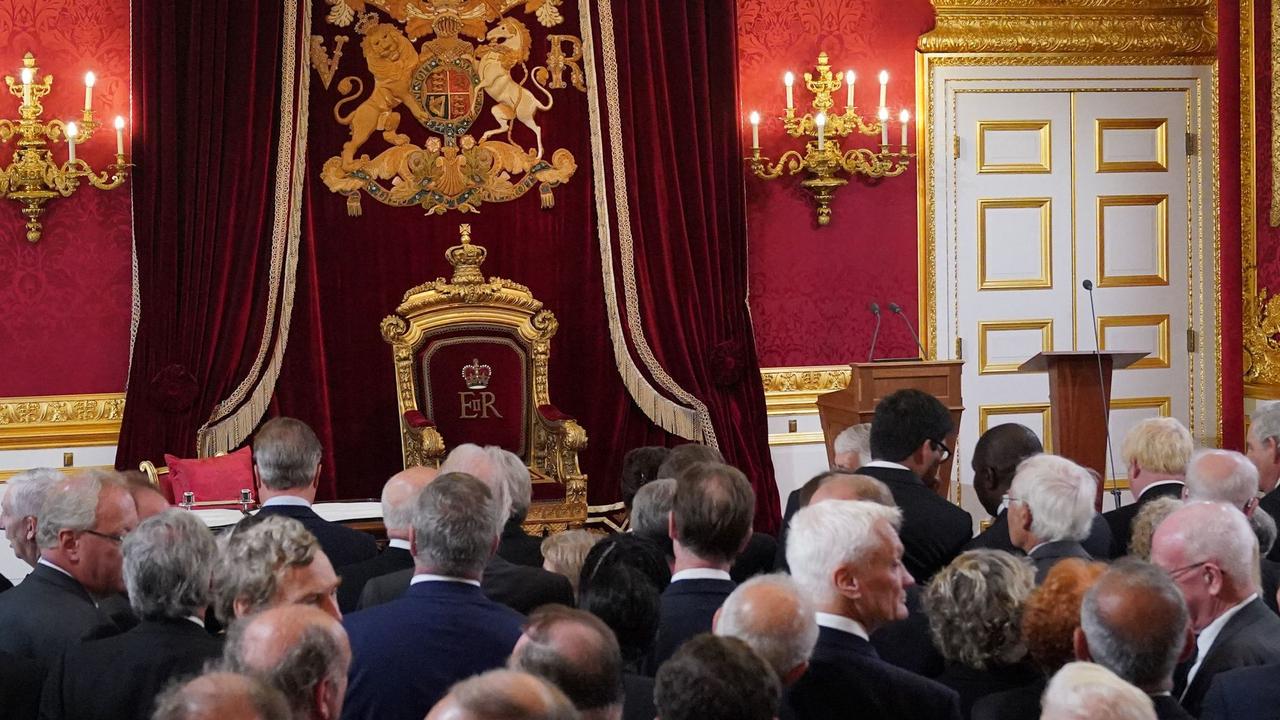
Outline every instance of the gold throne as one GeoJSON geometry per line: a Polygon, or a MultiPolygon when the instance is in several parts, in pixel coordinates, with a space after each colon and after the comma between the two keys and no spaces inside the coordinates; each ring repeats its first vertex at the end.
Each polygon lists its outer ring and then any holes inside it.
{"type": "Polygon", "coordinates": [[[408,290],[395,312],[382,320],[380,333],[393,349],[404,466],[439,464],[449,446],[464,443],[500,446],[520,456],[529,467],[533,484],[533,499],[525,525],[532,532],[554,531],[583,524],[587,517],[586,476],[580,471],[577,452],[587,445],[584,428],[550,403],[548,388],[550,345],[559,323],[526,286],[501,278],[485,278],[480,269],[488,251],[470,241],[470,225],[462,224],[461,243],[444,253],[454,269],[451,280],[439,278],[408,290]]]}

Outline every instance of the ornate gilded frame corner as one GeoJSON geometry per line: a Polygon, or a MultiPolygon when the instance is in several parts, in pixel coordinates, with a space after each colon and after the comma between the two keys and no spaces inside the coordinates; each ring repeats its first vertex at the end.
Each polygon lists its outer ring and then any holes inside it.
{"type": "Polygon", "coordinates": [[[767,411],[768,415],[789,415],[812,414],[817,412],[816,399],[821,394],[846,388],[851,380],[851,367],[847,365],[771,367],[761,369],[767,411]]]}
{"type": "Polygon", "coordinates": [[[15,450],[112,445],[118,442],[125,399],[124,393],[85,394],[32,397],[18,397],[0,398],[0,450],[15,450]]]}

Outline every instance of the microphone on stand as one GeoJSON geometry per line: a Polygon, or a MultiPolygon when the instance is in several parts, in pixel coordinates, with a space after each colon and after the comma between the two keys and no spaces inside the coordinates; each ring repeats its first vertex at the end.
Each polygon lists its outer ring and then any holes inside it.
{"type": "Polygon", "coordinates": [[[918,336],[908,319],[904,315],[900,306],[895,303],[889,303],[888,306],[893,313],[900,317],[908,329],[919,350],[919,359],[925,360],[925,352],[918,336]]]}
{"type": "MultiPolygon", "coordinates": [[[[1090,279],[1083,279],[1082,286],[1089,294],[1093,331],[1095,339],[1095,352],[1101,395],[1103,422],[1103,427],[1106,434],[1107,449],[1112,469],[1116,467],[1111,441],[1109,425],[1109,413],[1107,393],[1100,352],[1100,344],[1096,311],[1093,293],[1094,285],[1090,279]]],[[[1121,491],[1112,480],[1112,487],[1111,491],[1116,510],[1121,507],[1121,491]]],[[[1110,480],[1104,475],[1104,484],[1110,480]]]]}
{"type": "Polygon", "coordinates": [[[878,334],[881,322],[881,313],[878,303],[872,302],[868,307],[876,319],[876,322],[868,355],[867,362],[873,361],[875,347],[878,340],[878,334]]]}

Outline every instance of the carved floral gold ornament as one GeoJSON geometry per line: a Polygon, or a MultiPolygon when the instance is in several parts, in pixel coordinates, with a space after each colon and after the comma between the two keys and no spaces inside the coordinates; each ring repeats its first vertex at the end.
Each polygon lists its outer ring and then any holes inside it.
{"type": "Polygon", "coordinates": [[[754,174],[765,180],[778,178],[784,171],[792,175],[804,172],[808,175],[800,184],[812,194],[817,204],[817,220],[820,227],[829,224],[831,215],[830,205],[835,191],[849,182],[842,174],[870,178],[894,177],[903,173],[914,155],[907,152],[909,113],[905,108],[900,112],[901,142],[898,152],[892,152],[889,140],[889,110],[886,104],[887,72],[881,70],[879,106],[876,121],[868,122],[858,115],[854,92],[856,77],[852,69],[841,75],[833,75],[826,52],[821,52],[817,60],[816,74],[805,72],[804,79],[806,88],[813,93],[812,112],[797,118],[793,92],[794,76],[790,71],[785,74],[786,110],[782,118],[787,135],[794,138],[813,137],[814,141],[806,140],[805,151],[788,150],[774,163],[761,155],[759,139],[759,114],[753,110],[750,116],[752,128],[752,155],[747,159],[754,174]],[[869,136],[880,135],[879,152],[866,148],[842,149],[841,139],[855,132],[869,136]],[[844,114],[830,113],[835,104],[832,95],[842,88],[846,89],[844,114]]]}
{"type": "MultiPolygon", "coordinates": [[[[573,178],[577,165],[572,153],[562,147],[548,152],[543,143],[543,122],[556,103],[552,91],[566,88],[565,73],[576,90],[585,92],[580,38],[563,34],[547,35],[545,65],[530,67],[534,44],[527,24],[513,14],[519,6],[543,27],[552,28],[563,22],[559,0],[325,0],[332,6],[325,21],[363,36],[360,46],[372,83],[356,74],[343,76],[336,87],[343,96],[334,106],[333,119],[349,128],[349,140],[323,166],[320,177],[331,191],[346,196],[349,215],[360,216],[362,193],[393,207],[419,206],[429,214],[478,211],[483,203],[516,200],[537,186],[542,209],[554,207],[553,189],[573,178]],[[390,146],[372,157],[361,152],[375,132],[390,146]],[[421,140],[401,120],[409,114],[429,135],[421,140]],[[478,119],[491,126],[474,136],[471,129],[478,119]]],[[[321,36],[312,36],[311,61],[327,88],[337,70],[345,35],[335,37],[334,57],[327,56],[321,36]]]]}

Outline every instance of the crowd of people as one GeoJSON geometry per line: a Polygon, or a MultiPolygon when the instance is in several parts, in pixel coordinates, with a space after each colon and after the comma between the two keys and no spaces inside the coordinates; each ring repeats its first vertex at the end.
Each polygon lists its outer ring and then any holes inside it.
{"type": "Polygon", "coordinates": [[[0,715],[17,720],[423,720],[769,720],[773,719],[1054,720],[1250,719],[1280,716],[1280,559],[1274,515],[1280,512],[1280,405],[1260,409],[1251,420],[1246,453],[1195,448],[1188,430],[1174,418],[1145,419],[1128,433],[1121,448],[1134,503],[1100,514],[1097,474],[1044,450],[1034,432],[1015,423],[989,428],[973,450],[974,491],[990,518],[975,537],[971,515],[934,492],[938,470],[951,455],[952,416],[933,396],[906,389],[881,399],[871,424],[845,430],[834,443],[835,466],[791,493],[778,537],[752,531],[756,498],[749,480],[710,447],[637,448],[626,455],[621,485],[632,531],[608,536],[578,529],[535,538],[521,529],[531,502],[530,473],[518,456],[499,448],[461,444],[437,468],[411,467],[387,480],[381,498],[388,545],[382,549],[366,534],[323,520],[313,509],[322,453],[316,435],[301,421],[280,417],[266,422],[252,441],[260,510],[217,536],[193,513],[172,507],[145,479],[127,473],[30,470],[11,478],[0,507],[0,520],[13,551],[33,569],[17,586],[0,588],[0,715]]]}

